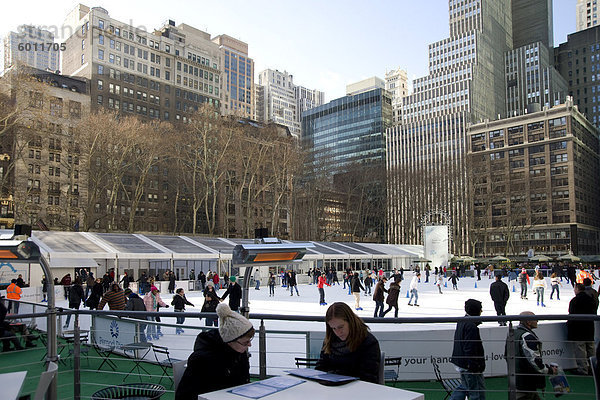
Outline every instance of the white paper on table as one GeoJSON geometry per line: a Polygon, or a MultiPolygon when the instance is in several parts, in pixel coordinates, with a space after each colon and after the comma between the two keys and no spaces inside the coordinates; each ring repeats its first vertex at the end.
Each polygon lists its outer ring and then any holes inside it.
{"type": "Polygon", "coordinates": [[[277,388],[281,390],[289,388],[297,385],[306,381],[297,378],[284,376],[278,376],[274,377],[261,381],[260,380],[260,384],[266,385],[277,388]]]}
{"type": "Polygon", "coordinates": [[[326,372],[318,370],[307,368],[299,368],[290,370],[283,371],[297,376],[299,376],[308,378],[312,378],[321,375],[326,374],[326,372]]]}
{"type": "Polygon", "coordinates": [[[275,393],[279,391],[279,389],[274,387],[263,385],[257,382],[252,384],[242,386],[231,390],[230,392],[234,394],[254,399],[256,399],[275,393]]]}

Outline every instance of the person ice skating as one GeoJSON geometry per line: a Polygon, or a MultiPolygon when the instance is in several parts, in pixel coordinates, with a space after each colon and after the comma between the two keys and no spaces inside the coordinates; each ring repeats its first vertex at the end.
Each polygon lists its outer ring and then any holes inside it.
{"type": "Polygon", "coordinates": [[[394,307],[394,317],[397,318],[398,316],[398,301],[400,290],[400,284],[401,280],[398,274],[393,280],[388,289],[388,295],[386,301],[388,308],[383,313],[383,318],[394,307]]]}
{"type": "Polygon", "coordinates": [[[257,268],[254,273],[253,277],[255,281],[255,290],[260,290],[260,272],[258,268],[257,268]]]}
{"type": "MultiPolygon", "coordinates": [[[[500,272],[496,272],[495,281],[490,286],[489,292],[492,299],[494,303],[494,306],[498,316],[506,315],[505,309],[510,295],[508,287],[501,279],[501,275],[500,272]]],[[[501,326],[506,326],[506,321],[502,321],[498,323],[501,326]]]]}
{"type": "Polygon", "coordinates": [[[436,285],[438,288],[439,294],[443,294],[441,287],[443,286],[443,282],[444,278],[441,273],[437,276],[437,280],[436,285]]]}
{"type": "Polygon", "coordinates": [[[169,294],[173,294],[175,293],[176,277],[174,272],[170,270],[168,278],[169,282],[168,289],[169,294]]]}
{"type": "Polygon", "coordinates": [[[98,306],[98,310],[102,310],[107,303],[110,310],[124,310],[126,303],[126,299],[123,291],[117,283],[113,283],[110,288],[110,290],[105,292],[102,296],[102,298],[98,306]]]}
{"type": "MultiPolygon", "coordinates": [[[[140,298],[138,294],[133,292],[130,288],[124,290],[124,295],[128,298],[127,303],[125,309],[127,311],[146,311],[146,307],[142,298],[140,298]]],[[[140,342],[147,342],[146,337],[145,330],[147,324],[143,323],[139,323],[140,342]]],[[[146,320],[146,316],[137,316],[133,315],[130,317],[140,320],[146,320]]]]}
{"type": "MultiPolygon", "coordinates": [[[[214,282],[211,280],[209,280],[205,289],[203,293],[205,298],[205,301],[202,307],[201,312],[215,312],[220,300],[214,288],[214,282]]],[[[218,322],[218,318],[210,317],[205,317],[205,326],[217,326],[218,322]]]]}
{"type": "Polygon", "coordinates": [[[363,281],[365,288],[365,295],[371,294],[371,288],[373,284],[373,279],[371,278],[371,274],[367,271],[366,277],[365,277],[363,281]]]}
{"type": "Polygon", "coordinates": [[[559,277],[556,273],[552,273],[550,281],[552,290],[550,295],[550,299],[551,301],[555,292],[556,292],[557,301],[558,300],[560,300],[560,293],[559,286],[562,286],[562,284],[559,277]]]}
{"type": "MultiPolygon", "coordinates": [[[[41,281],[43,297],[42,302],[47,302],[48,281],[48,280],[44,274],[41,281]]],[[[86,296],[87,294],[87,288],[86,290],[86,296]]]]}
{"type": "Polygon", "coordinates": [[[377,340],[369,331],[367,326],[351,309],[346,303],[336,302],[329,307],[326,313],[326,332],[319,359],[314,369],[331,373],[357,377],[361,380],[374,383],[378,383],[378,374],[381,355],[379,344],[377,340]]]}
{"type": "Polygon", "coordinates": [[[225,300],[229,295],[229,305],[232,311],[238,311],[241,302],[242,294],[242,290],[240,285],[238,284],[235,276],[229,277],[230,283],[227,289],[221,298],[221,300],[225,300]]]}
{"type": "MultiPolygon", "coordinates": [[[[194,307],[194,304],[188,301],[185,295],[183,288],[178,288],[175,293],[175,294],[171,303],[174,307],[174,311],[178,313],[183,313],[185,310],[185,304],[194,307]]],[[[177,316],[176,324],[183,324],[185,321],[185,317],[181,316],[177,316]]],[[[176,327],[176,334],[180,334],[184,332],[183,328],[176,327]]]]}
{"type": "Polygon", "coordinates": [[[326,274],[324,273],[320,273],[322,274],[318,277],[318,281],[317,285],[320,296],[320,305],[328,305],[325,301],[325,296],[324,285],[331,286],[327,281],[326,278],[326,274]]]}
{"type": "Polygon", "coordinates": [[[538,270],[535,274],[533,282],[533,289],[536,294],[537,298],[537,305],[545,308],[544,299],[544,292],[546,288],[546,282],[542,272],[538,270]]]}
{"type": "Polygon", "coordinates": [[[448,277],[448,281],[452,282],[453,291],[454,290],[458,290],[457,284],[458,280],[460,280],[457,275],[456,272],[453,271],[450,277],[449,279],[448,277]]]}
{"type": "MultiPolygon", "coordinates": [[[[158,312],[159,307],[163,307],[168,308],[169,306],[161,300],[160,293],[159,289],[155,286],[151,286],[149,292],[144,296],[143,300],[146,307],[146,311],[151,312],[158,312]]],[[[161,331],[161,327],[158,325],[150,323],[147,327],[147,340],[157,340],[163,335],[161,331]]],[[[157,317],[148,316],[147,319],[150,321],[155,321],[157,317]]]]}
{"type": "Polygon", "coordinates": [[[361,311],[359,310],[363,310],[360,306],[360,296],[361,290],[365,290],[360,280],[360,278],[358,272],[354,272],[353,276],[350,283],[352,293],[355,298],[355,309],[361,311]]]}
{"type": "Polygon", "coordinates": [[[295,271],[289,271],[287,275],[287,283],[290,289],[290,296],[293,296],[294,287],[295,288],[297,296],[299,296],[298,288],[297,286],[296,275],[295,271]]]}
{"type": "Polygon", "coordinates": [[[420,272],[416,272],[413,277],[409,286],[410,294],[410,296],[408,304],[409,306],[413,306],[412,302],[413,298],[415,299],[414,306],[420,306],[416,303],[418,303],[418,290],[417,288],[420,276],[420,272]]]}
{"type": "MultiPolygon", "coordinates": [[[[451,394],[450,400],[463,400],[467,397],[471,400],[485,400],[485,381],[483,375],[485,368],[485,357],[484,350],[478,326],[482,322],[469,320],[470,321],[459,321],[456,327],[451,361],[456,367],[460,374],[461,383],[451,394]]],[[[466,316],[480,316],[482,312],[482,303],[474,299],[468,299],[465,303],[465,307],[466,316]]]]}
{"type": "Polygon", "coordinates": [[[527,292],[528,286],[526,285],[530,284],[530,280],[526,270],[525,268],[522,268],[522,270],[518,277],[518,281],[521,287],[521,299],[527,299],[527,292]]]}
{"type": "Polygon", "coordinates": [[[385,277],[381,277],[378,281],[376,285],[374,290],[373,299],[375,301],[376,307],[375,305],[374,317],[384,317],[384,302],[385,294],[389,291],[385,288],[385,284],[387,280],[385,277]]]}
{"type": "Polygon", "coordinates": [[[187,367],[176,390],[175,400],[197,400],[200,394],[223,389],[249,383],[250,379],[248,350],[255,335],[255,330],[251,322],[242,315],[231,310],[226,303],[221,303],[216,307],[219,329],[213,329],[202,332],[197,336],[194,346],[194,350],[187,360],[187,367]]]}
{"type": "Polygon", "coordinates": [[[275,288],[276,280],[275,275],[271,272],[270,272],[268,284],[269,288],[269,295],[270,297],[274,296],[275,293],[274,288],[275,288]]]}
{"type": "MultiPolygon", "coordinates": [[[[70,289],[69,294],[69,308],[74,309],[79,309],[82,302],[85,304],[84,290],[83,290],[80,277],[76,277],[74,282],[70,289]]],[[[68,314],[66,318],[65,325],[64,323],[63,329],[67,329],[70,323],[71,318],[72,314],[68,314]]]]}

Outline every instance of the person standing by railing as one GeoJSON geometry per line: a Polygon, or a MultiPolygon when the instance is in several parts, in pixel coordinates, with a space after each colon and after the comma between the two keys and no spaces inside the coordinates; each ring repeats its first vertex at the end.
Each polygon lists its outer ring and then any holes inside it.
{"type": "MultiPolygon", "coordinates": [[[[567,323],[567,336],[568,340],[573,342],[574,346],[574,354],[578,368],[573,372],[579,375],[588,375],[591,371],[588,361],[589,357],[594,356],[594,342],[595,332],[594,321],[581,321],[569,320],[567,323]]],[[[575,297],[570,301],[568,311],[570,315],[597,315],[598,302],[594,295],[588,292],[583,284],[577,283],[574,289],[575,297]]]]}
{"type": "Polygon", "coordinates": [[[22,289],[16,284],[17,280],[12,278],[11,283],[6,290],[6,296],[9,301],[10,299],[7,309],[10,314],[12,308],[14,314],[18,314],[19,307],[20,303],[19,302],[21,298],[22,289]]]}
{"type": "MultiPolygon", "coordinates": [[[[485,381],[483,375],[485,368],[485,357],[484,350],[479,330],[480,321],[470,321],[458,321],[456,328],[452,356],[451,360],[460,374],[461,379],[461,383],[452,393],[450,400],[463,400],[467,397],[471,400],[485,400],[485,381]]],[[[468,299],[464,305],[466,316],[480,316],[482,312],[482,303],[474,299],[468,299]]]]}
{"type": "MultiPolygon", "coordinates": [[[[517,399],[541,399],[537,390],[546,388],[546,383],[545,376],[549,374],[557,375],[558,367],[547,365],[543,363],[542,355],[542,343],[533,331],[538,325],[538,320],[522,320],[514,332],[515,364],[517,399]]],[[[530,311],[524,311],[519,314],[523,316],[531,316],[536,315],[530,311]]]]}

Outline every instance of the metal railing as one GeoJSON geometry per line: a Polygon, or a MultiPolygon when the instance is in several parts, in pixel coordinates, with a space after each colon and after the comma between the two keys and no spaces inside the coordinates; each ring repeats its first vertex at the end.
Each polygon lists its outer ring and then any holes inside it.
{"type": "MultiPolygon", "coordinates": [[[[375,329],[375,334],[380,337],[380,345],[388,357],[403,357],[403,362],[399,369],[398,382],[413,382],[411,390],[423,392],[444,392],[441,384],[436,389],[426,385],[419,387],[418,382],[434,381],[432,363],[439,359],[444,378],[459,378],[459,374],[448,361],[452,351],[454,323],[470,320],[481,322],[481,328],[486,330],[486,335],[482,335],[484,348],[503,349],[506,342],[506,354],[493,350],[488,363],[489,370],[485,371],[486,377],[507,379],[508,386],[503,389],[488,389],[488,398],[495,391],[509,394],[510,398],[516,398],[516,374],[515,364],[518,360],[512,341],[505,339],[514,337],[514,322],[531,320],[544,321],[540,326],[559,332],[565,321],[600,321],[600,316],[586,315],[511,315],[505,316],[454,317],[362,318],[372,328],[381,324],[387,325],[383,330],[375,329]],[[419,348],[432,349],[425,358],[419,348]],[[443,334],[431,335],[425,333],[443,329],[443,334]],[[507,327],[499,327],[497,322],[507,322],[507,327]],[[500,364],[506,364],[506,369],[498,368],[500,364]],[[400,329],[400,325],[411,328],[407,330],[400,329]]],[[[57,307],[54,315],[41,304],[21,302],[20,314],[6,316],[10,320],[18,319],[33,328],[48,332],[47,327],[53,323],[43,323],[53,317],[58,339],[52,354],[52,337],[48,337],[46,361],[60,362],[66,368],[65,358],[72,358],[73,394],[74,399],[86,398],[82,394],[81,375],[96,372],[92,369],[81,368],[82,353],[89,353],[91,347],[99,346],[98,338],[111,333],[103,327],[113,322],[135,326],[134,343],[143,342],[141,325],[156,325],[163,329],[167,338],[151,341],[155,344],[168,342],[177,336],[176,345],[168,348],[179,359],[186,359],[193,349],[193,342],[197,332],[216,328],[198,326],[196,320],[216,317],[215,313],[184,312],[187,324],[158,323],[138,318],[151,317],[178,318],[182,313],[81,310],[75,310],[57,307]],[[63,331],[63,317],[73,314],[73,330],[63,331]],[[82,333],[88,329],[90,335],[87,343],[81,343],[82,333]],[[184,328],[194,334],[177,335],[177,330],[184,328]],[[65,349],[66,331],[73,340],[66,343],[73,348],[65,349]]],[[[251,359],[251,374],[259,379],[283,373],[287,369],[295,368],[293,357],[317,357],[324,329],[324,317],[250,313],[249,318],[253,321],[258,321],[258,349],[250,348],[250,354],[258,356],[251,359]],[[281,329],[282,322],[300,324],[301,328],[281,329]]],[[[575,361],[569,349],[573,344],[556,335],[540,335],[545,347],[556,349],[556,354],[548,353],[543,355],[545,363],[558,358],[571,368],[575,361]]],[[[155,354],[135,352],[130,356],[123,349],[104,347],[113,353],[108,358],[117,363],[139,363],[143,369],[145,365],[158,365],[162,361],[155,354]]],[[[101,370],[103,374],[116,382],[125,372],[101,370]]],[[[592,377],[568,376],[577,381],[585,380],[585,386],[594,387],[592,377]]],[[[594,398],[593,392],[580,392],[581,398],[594,398]]],[[[12,368],[27,368],[31,365],[12,365],[12,368]]],[[[98,363],[104,359],[99,355],[93,356],[98,363]]],[[[154,380],[158,375],[144,374],[154,380]]]]}

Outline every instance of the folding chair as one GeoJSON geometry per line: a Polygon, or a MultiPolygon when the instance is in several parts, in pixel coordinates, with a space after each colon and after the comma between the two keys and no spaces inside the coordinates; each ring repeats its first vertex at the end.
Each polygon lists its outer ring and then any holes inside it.
{"type": "Polygon", "coordinates": [[[115,363],[109,358],[113,353],[115,346],[110,346],[106,348],[101,348],[98,344],[94,343],[92,345],[96,352],[103,360],[97,370],[101,370],[102,366],[105,364],[109,366],[113,371],[116,371],[117,367],[115,363]]]}
{"type": "Polygon", "coordinates": [[[438,365],[436,361],[432,360],[433,365],[436,378],[436,381],[439,382],[446,392],[447,393],[443,400],[448,398],[452,393],[456,387],[457,387],[461,384],[461,380],[458,378],[442,378],[440,370],[438,365]]]}
{"type": "Polygon", "coordinates": [[[402,357],[386,357],[384,360],[384,369],[385,367],[384,374],[384,382],[394,382],[394,387],[398,380],[399,374],[399,370],[402,361],[402,357]],[[393,367],[391,368],[385,368],[386,367],[393,367]]]}
{"type": "Polygon", "coordinates": [[[297,367],[298,368],[303,367],[310,368],[314,368],[316,365],[319,359],[317,358],[306,358],[296,357],[295,359],[295,363],[297,367]]]}
{"type": "Polygon", "coordinates": [[[168,347],[160,346],[152,343],[152,346],[157,363],[162,369],[163,373],[159,381],[159,385],[165,376],[172,380],[172,384],[174,384],[174,379],[172,375],[168,370],[169,368],[173,369],[174,364],[183,360],[173,359],[170,356],[168,347]],[[163,355],[159,359],[159,354],[163,355]]]}

